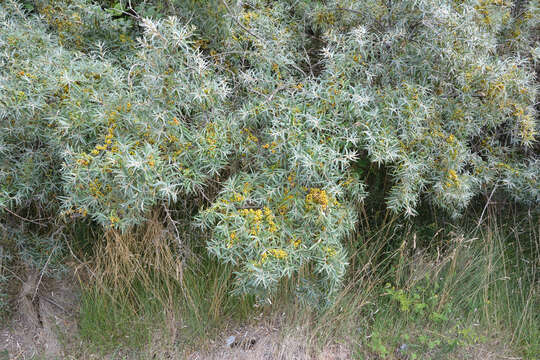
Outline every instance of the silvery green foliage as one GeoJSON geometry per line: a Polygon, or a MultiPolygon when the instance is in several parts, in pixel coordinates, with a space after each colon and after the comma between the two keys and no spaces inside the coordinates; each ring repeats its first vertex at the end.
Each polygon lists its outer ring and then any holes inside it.
{"type": "Polygon", "coordinates": [[[474,196],[498,187],[524,203],[539,203],[537,136],[535,69],[539,45],[531,35],[537,25],[538,1],[531,1],[516,15],[510,3],[501,0],[331,1],[266,1],[182,3],[200,27],[196,31],[183,17],[141,21],[133,25],[81,0],[65,1],[39,8],[40,18],[24,14],[11,0],[0,6],[0,120],[4,130],[0,135],[1,205],[15,211],[33,204],[41,209],[61,208],[61,214],[90,216],[104,226],[126,229],[145,220],[151,208],[162,203],[170,205],[198,194],[209,202],[193,221],[209,231],[208,250],[222,261],[236,266],[237,292],[257,294],[261,300],[269,299],[281,279],[300,273],[304,278],[298,293],[319,304],[328,303],[339,288],[347,266],[343,241],[354,229],[358,209],[367,194],[359,167],[360,159],[387,167],[394,181],[386,204],[397,213],[414,215],[423,198],[458,216],[474,196]]]}
{"type": "Polygon", "coordinates": [[[101,62],[99,66],[109,66],[108,71],[99,71],[88,81],[80,78],[80,85],[73,88],[69,101],[57,118],[62,125],[60,134],[69,145],[65,154],[65,167],[63,171],[65,188],[64,208],[90,214],[102,224],[125,228],[141,222],[150,208],[159,202],[174,203],[179,196],[203,191],[204,182],[217,174],[227,163],[227,156],[233,151],[229,137],[235,126],[225,114],[223,102],[229,90],[225,82],[215,75],[197,49],[190,46],[191,29],[180,25],[173,17],[158,23],[143,21],[144,33],[129,69],[112,67],[101,62]],[[90,142],[73,140],[74,133],[89,133],[90,142]]]}
{"type": "MultiPolygon", "coordinates": [[[[387,200],[390,209],[414,216],[422,195],[457,217],[473,196],[494,186],[504,188],[521,202],[538,203],[538,163],[532,149],[537,132],[534,105],[536,89],[529,59],[500,45],[499,33],[511,26],[510,5],[499,1],[459,2],[429,1],[388,2],[374,1],[340,2],[283,1],[270,7],[267,1],[251,1],[232,12],[236,25],[227,46],[239,54],[237,80],[248,98],[237,112],[239,120],[249,128],[248,136],[241,150],[248,172],[225,187],[217,202],[204,213],[204,220],[215,232],[208,248],[222,260],[245,266],[237,279],[242,287],[271,289],[287,268],[282,263],[299,269],[306,264],[327,264],[333,256],[323,255],[317,246],[342,250],[339,243],[356,220],[352,212],[333,220],[331,214],[340,207],[319,214],[314,224],[306,202],[308,191],[324,190],[346,209],[351,209],[364,198],[362,180],[355,178],[355,159],[365,151],[370,161],[387,166],[395,182],[387,200]],[[250,235],[254,215],[246,213],[245,206],[266,207],[273,211],[292,193],[293,200],[277,218],[283,229],[277,235],[250,235]],[[303,259],[294,247],[295,238],[306,239],[311,255],[303,259]],[[236,184],[242,183],[267,197],[251,197],[236,184]],[[326,222],[325,233],[315,223],[321,219],[326,222]],[[323,40],[315,41],[305,34],[309,31],[323,40]],[[275,255],[276,248],[287,252],[286,262],[283,254],[275,255]],[[321,46],[318,53],[313,54],[313,46],[321,46]]],[[[329,295],[340,281],[343,271],[334,265],[332,272],[322,273],[321,279],[330,280],[318,288],[329,295]]],[[[522,41],[523,50],[531,47],[522,41]]]]}
{"type": "Polygon", "coordinates": [[[46,116],[56,101],[60,87],[58,80],[59,76],[57,66],[67,66],[69,62],[69,54],[61,48],[50,46],[51,40],[46,31],[46,26],[38,22],[23,22],[24,15],[20,8],[7,8],[0,4],[0,20],[1,24],[0,43],[0,207],[5,208],[29,207],[33,201],[44,207],[50,207],[61,186],[59,179],[59,170],[61,163],[57,149],[54,144],[54,135],[46,116]]]}
{"type": "Polygon", "coordinates": [[[509,6],[500,1],[460,2],[436,1],[397,2],[390,11],[367,2],[358,3],[355,14],[366,14],[358,26],[345,33],[327,32],[328,45],[325,51],[326,71],[336,82],[347,70],[345,92],[341,100],[350,105],[350,98],[363,99],[349,110],[356,123],[363,131],[362,142],[372,161],[388,164],[396,180],[387,203],[392,209],[414,215],[420,194],[425,193],[438,205],[457,215],[482,188],[506,182],[509,170],[522,185],[519,193],[507,188],[522,201],[538,202],[538,185],[531,172],[538,173],[538,163],[534,161],[524,166],[522,156],[533,144],[537,130],[534,106],[536,91],[533,74],[525,60],[512,54],[499,54],[497,34],[509,19],[509,6]]]}

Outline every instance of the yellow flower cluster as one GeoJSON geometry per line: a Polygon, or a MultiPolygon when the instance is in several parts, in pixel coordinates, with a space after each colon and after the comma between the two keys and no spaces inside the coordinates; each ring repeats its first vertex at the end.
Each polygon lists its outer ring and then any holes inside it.
{"type": "Polygon", "coordinates": [[[64,212],[63,214],[68,216],[75,213],[79,214],[83,217],[86,217],[88,213],[89,212],[85,209],[80,208],[76,210],[70,209],[64,212]]]}
{"type": "Polygon", "coordinates": [[[326,191],[318,188],[311,188],[305,199],[306,200],[306,204],[310,205],[312,204],[316,204],[320,205],[323,210],[327,210],[329,200],[326,191]]]}
{"type": "Polygon", "coordinates": [[[445,184],[447,188],[454,186],[452,185],[459,186],[459,183],[460,185],[459,179],[455,170],[451,169],[449,169],[448,172],[448,179],[449,179],[445,184]]]}
{"type": "Polygon", "coordinates": [[[120,221],[119,217],[115,215],[111,215],[109,218],[110,222],[111,222],[111,226],[115,225],[116,224],[120,221]]]}
{"type": "Polygon", "coordinates": [[[258,143],[259,139],[254,135],[252,133],[248,128],[244,128],[243,131],[247,134],[248,138],[248,140],[254,142],[254,143],[258,143]]]}
{"type": "Polygon", "coordinates": [[[118,151],[118,145],[112,146],[111,147],[112,141],[114,137],[114,131],[116,127],[116,126],[115,122],[108,128],[108,132],[105,138],[105,143],[100,145],[99,144],[95,146],[95,148],[91,151],[92,155],[98,155],[100,151],[104,151],[108,149],[110,145],[111,146],[110,150],[114,153],[118,151]]]}
{"type": "MultiPolygon", "coordinates": [[[[192,146],[192,144],[191,142],[181,143],[177,143],[179,142],[175,143],[178,149],[173,153],[172,158],[175,162],[177,158],[178,157],[192,146]]],[[[166,152],[166,149],[162,149],[162,151],[166,152]]]]}
{"type": "Polygon", "coordinates": [[[323,249],[326,254],[328,257],[332,257],[336,255],[337,253],[337,251],[332,247],[331,247],[328,246],[323,249]]]}
{"type": "Polygon", "coordinates": [[[288,254],[285,250],[281,249],[268,249],[270,250],[265,250],[261,255],[261,263],[264,263],[269,255],[273,256],[277,259],[283,259],[287,258],[288,254]]]}
{"type": "MultiPolygon", "coordinates": [[[[250,235],[258,235],[261,230],[261,226],[266,223],[268,230],[272,233],[277,232],[278,228],[275,222],[275,217],[272,211],[268,207],[264,207],[264,210],[258,209],[243,209],[239,210],[239,214],[251,220],[250,235]]],[[[243,195],[238,195],[241,197],[243,195]]]]}
{"type": "Polygon", "coordinates": [[[256,209],[242,209],[238,211],[240,212],[239,213],[244,216],[248,216],[253,215],[254,217],[254,219],[262,219],[262,210],[260,209],[254,210],[256,209]]]}
{"type": "Polygon", "coordinates": [[[248,12],[244,12],[243,16],[242,16],[244,24],[248,25],[251,21],[252,20],[256,20],[259,16],[259,14],[255,12],[251,11],[246,11],[248,12]]]}
{"type": "Polygon", "coordinates": [[[289,174],[287,179],[289,183],[291,186],[292,188],[295,184],[295,182],[294,181],[296,177],[296,173],[294,172],[293,172],[289,174]]]}
{"type": "Polygon", "coordinates": [[[362,59],[362,55],[360,54],[356,54],[354,55],[353,56],[353,61],[357,62],[362,59]]]}
{"type": "Polygon", "coordinates": [[[519,171],[513,168],[509,165],[505,163],[500,162],[495,164],[496,167],[501,169],[503,168],[517,175],[519,174],[519,171]]]}
{"type": "Polygon", "coordinates": [[[285,250],[279,249],[272,249],[268,250],[271,255],[278,259],[282,259],[286,258],[288,254],[287,253],[285,250]]]}
{"type": "Polygon", "coordinates": [[[266,220],[268,224],[268,230],[273,233],[277,231],[278,229],[274,221],[275,218],[271,210],[267,207],[264,208],[264,213],[266,217],[266,220]]]}
{"type": "MultiPolygon", "coordinates": [[[[118,112],[113,110],[109,113],[108,120],[109,125],[107,135],[105,136],[105,140],[104,144],[99,144],[95,146],[91,153],[92,155],[97,156],[100,151],[110,150],[113,154],[114,153],[118,152],[118,145],[113,143],[114,133],[117,126],[116,122],[117,120],[118,112]]],[[[127,103],[125,107],[125,111],[130,111],[131,107],[131,103],[127,103]]],[[[119,105],[117,108],[118,111],[122,111],[123,107],[119,105]]]]}
{"type": "Polygon", "coordinates": [[[207,127],[206,128],[206,141],[209,145],[208,149],[211,150],[215,150],[216,148],[216,141],[217,143],[216,136],[216,132],[214,123],[208,123],[207,127]]]}
{"type": "Polygon", "coordinates": [[[245,196],[241,194],[235,192],[234,195],[233,195],[231,200],[236,202],[240,202],[244,200],[245,200],[245,196]]]}
{"type": "Polygon", "coordinates": [[[231,248],[236,240],[237,238],[236,232],[232,231],[229,236],[229,240],[227,244],[227,248],[231,248]]]}

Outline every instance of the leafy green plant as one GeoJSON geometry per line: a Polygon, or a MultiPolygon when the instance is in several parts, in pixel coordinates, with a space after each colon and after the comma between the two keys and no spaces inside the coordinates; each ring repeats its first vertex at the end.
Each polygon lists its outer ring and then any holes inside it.
{"type": "Polygon", "coordinates": [[[385,358],[389,353],[389,351],[384,341],[380,338],[380,334],[376,332],[374,332],[370,337],[368,344],[368,345],[372,351],[379,355],[380,357],[385,358]]]}

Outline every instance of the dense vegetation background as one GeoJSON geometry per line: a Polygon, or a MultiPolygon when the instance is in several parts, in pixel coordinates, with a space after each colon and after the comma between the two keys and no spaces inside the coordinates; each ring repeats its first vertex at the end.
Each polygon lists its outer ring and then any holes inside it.
{"type": "MultiPolygon", "coordinates": [[[[509,342],[531,359],[538,355],[538,280],[538,216],[540,163],[538,141],[539,2],[534,0],[279,1],[175,0],[164,1],[6,0],[0,2],[0,224],[3,238],[0,253],[0,303],[8,314],[19,285],[6,285],[35,272],[39,275],[34,298],[42,280],[73,271],[74,260],[85,267],[80,331],[93,341],[103,329],[96,317],[100,311],[112,311],[107,301],[131,303],[132,318],[141,315],[150,294],[172,313],[184,301],[182,318],[193,316],[199,321],[208,292],[220,290],[222,301],[210,304],[216,319],[235,307],[269,306],[283,299],[317,309],[314,316],[326,316],[345,307],[352,314],[382,293],[396,312],[419,327],[443,326],[465,343],[477,343],[482,335],[465,331],[471,322],[484,321],[512,334],[509,342]],[[497,279],[515,276],[520,285],[500,285],[497,279]],[[458,321],[449,315],[459,310],[466,316],[458,321]],[[495,293],[500,303],[489,305],[495,293]],[[451,302],[465,296],[470,302],[451,302]]],[[[368,353],[390,358],[394,356],[372,313],[371,332],[361,343],[368,353]]],[[[404,357],[440,348],[444,337],[425,340],[404,357]]]]}

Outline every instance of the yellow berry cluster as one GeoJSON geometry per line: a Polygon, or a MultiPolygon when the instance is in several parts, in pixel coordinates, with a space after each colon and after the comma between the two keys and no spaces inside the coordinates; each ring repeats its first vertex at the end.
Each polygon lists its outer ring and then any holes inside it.
{"type": "Polygon", "coordinates": [[[277,143],[274,141],[270,142],[272,143],[267,143],[263,145],[262,146],[263,149],[269,149],[272,153],[276,153],[276,149],[277,143]]]}
{"type": "Polygon", "coordinates": [[[25,72],[21,70],[17,73],[17,77],[25,77],[33,79],[37,79],[38,78],[34,75],[33,75],[30,73],[25,72]]]}
{"type": "Polygon", "coordinates": [[[299,247],[302,242],[303,241],[299,238],[294,237],[294,238],[289,239],[289,242],[293,245],[295,249],[299,247]]]}
{"type": "Polygon", "coordinates": [[[289,189],[287,188],[285,188],[284,193],[285,196],[283,198],[279,206],[278,207],[278,213],[282,215],[284,215],[287,213],[289,206],[289,201],[293,199],[293,197],[290,193],[289,195],[289,189]]]}
{"type": "Polygon", "coordinates": [[[243,130],[247,135],[249,141],[256,143],[258,143],[259,139],[254,135],[252,133],[250,129],[246,128],[243,129],[243,130]]]}
{"type": "Polygon", "coordinates": [[[448,173],[448,179],[449,179],[445,184],[447,188],[452,187],[454,184],[457,188],[460,184],[458,176],[455,170],[451,169],[449,169],[447,175],[448,173]]]}
{"type": "Polygon", "coordinates": [[[288,254],[285,250],[281,249],[269,249],[264,251],[261,255],[261,263],[264,263],[269,255],[273,256],[277,259],[283,259],[287,258],[288,254]]]}
{"type": "Polygon", "coordinates": [[[82,166],[88,166],[90,163],[92,159],[93,158],[85,153],[82,153],[80,158],[76,160],[77,163],[82,166]]]}
{"type": "Polygon", "coordinates": [[[264,207],[264,209],[243,209],[239,210],[239,214],[246,218],[250,220],[250,235],[256,236],[260,233],[262,225],[266,224],[267,229],[272,233],[277,232],[278,228],[275,222],[275,217],[272,212],[268,207],[264,207]]]}
{"type": "Polygon", "coordinates": [[[98,180],[100,179],[96,179],[92,181],[88,185],[91,195],[96,198],[104,196],[102,190],[102,183],[98,180]]]}
{"type": "Polygon", "coordinates": [[[118,143],[113,144],[114,133],[117,126],[117,119],[119,112],[124,111],[129,112],[131,109],[131,103],[128,102],[125,106],[118,105],[115,110],[109,112],[107,120],[109,125],[108,129],[107,134],[105,138],[104,144],[97,144],[90,154],[96,156],[102,151],[110,150],[113,154],[118,152],[118,143]]]}
{"type": "Polygon", "coordinates": [[[329,200],[328,196],[325,190],[321,190],[320,188],[311,188],[305,199],[307,205],[309,206],[312,204],[316,204],[321,206],[322,210],[326,210],[328,206],[329,200]]]}
{"type": "Polygon", "coordinates": [[[64,42],[65,38],[64,32],[73,35],[75,41],[75,45],[79,47],[83,44],[83,40],[80,34],[78,33],[82,27],[83,23],[79,14],[80,13],[75,12],[68,16],[62,13],[62,9],[53,8],[50,4],[39,9],[39,13],[43,16],[48,24],[56,28],[59,33],[58,37],[61,44],[64,42]]]}
{"type": "Polygon", "coordinates": [[[336,249],[332,248],[334,247],[327,246],[323,249],[324,251],[328,257],[334,257],[337,253],[336,249]]]}
{"type": "Polygon", "coordinates": [[[209,123],[206,127],[206,141],[209,145],[208,149],[212,151],[216,149],[216,144],[217,140],[216,139],[216,135],[215,124],[213,123],[209,123]]]}

